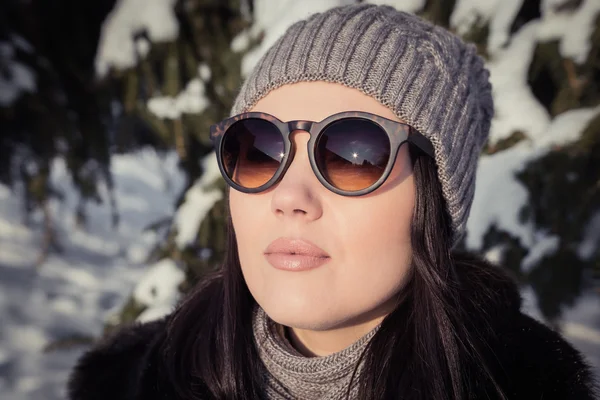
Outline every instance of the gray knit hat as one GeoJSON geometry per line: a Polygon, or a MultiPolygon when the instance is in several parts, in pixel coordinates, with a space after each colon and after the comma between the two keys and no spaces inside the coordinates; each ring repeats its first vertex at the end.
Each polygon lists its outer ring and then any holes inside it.
{"type": "Polygon", "coordinates": [[[303,81],[319,81],[336,82],[364,92],[392,110],[398,117],[417,129],[432,142],[440,181],[452,222],[454,244],[464,234],[467,218],[473,201],[477,163],[480,152],[487,139],[493,112],[493,104],[489,74],[474,45],[465,43],[457,36],[414,15],[398,11],[391,7],[366,4],[358,4],[330,9],[293,24],[286,32],[265,54],[245,81],[231,111],[235,115],[251,109],[257,101],[274,89],[283,85],[303,81]]]}

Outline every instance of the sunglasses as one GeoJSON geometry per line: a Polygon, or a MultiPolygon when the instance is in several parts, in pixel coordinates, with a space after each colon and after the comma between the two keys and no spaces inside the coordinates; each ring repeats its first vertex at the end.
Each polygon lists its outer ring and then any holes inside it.
{"type": "Polygon", "coordinates": [[[218,164],[223,177],[232,188],[245,193],[257,193],[267,190],[280,180],[293,160],[294,143],[290,139],[290,133],[296,130],[309,132],[308,153],[311,166],[316,176],[325,187],[338,194],[348,196],[358,196],[372,192],[384,183],[393,168],[400,146],[405,143],[411,143],[430,157],[434,156],[433,146],[427,138],[409,125],[364,112],[345,112],[334,114],[319,122],[300,120],[284,122],[269,114],[256,112],[249,112],[234,116],[211,126],[210,134],[215,146],[218,164]]]}

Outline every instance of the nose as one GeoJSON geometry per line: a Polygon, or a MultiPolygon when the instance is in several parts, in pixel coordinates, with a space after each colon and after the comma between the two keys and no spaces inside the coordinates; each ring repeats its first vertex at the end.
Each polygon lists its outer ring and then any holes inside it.
{"type": "Polygon", "coordinates": [[[283,177],[273,190],[271,202],[271,211],[279,218],[286,219],[290,218],[295,219],[299,219],[305,222],[310,222],[318,219],[323,215],[323,210],[319,192],[322,186],[314,174],[311,167],[307,151],[307,143],[310,137],[308,133],[304,131],[294,131],[291,135],[291,139],[294,143],[295,151],[292,162],[285,173],[283,177]]]}

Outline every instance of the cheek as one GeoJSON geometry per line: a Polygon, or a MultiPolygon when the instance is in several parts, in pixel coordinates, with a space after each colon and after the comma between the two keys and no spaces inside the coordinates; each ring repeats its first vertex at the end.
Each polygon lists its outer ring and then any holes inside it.
{"type": "Polygon", "coordinates": [[[387,192],[388,196],[380,196],[372,197],[360,207],[352,211],[346,210],[343,220],[342,237],[340,238],[352,259],[356,261],[351,263],[360,272],[355,275],[360,279],[373,279],[385,285],[386,279],[389,284],[395,285],[394,281],[402,280],[412,260],[411,227],[414,205],[414,190],[409,178],[402,190],[387,192]]]}
{"type": "Polygon", "coordinates": [[[248,202],[242,202],[243,194],[238,192],[233,189],[230,189],[228,197],[230,213],[234,226],[242,224],[246,221],[244,217],[249,213],[247,213],[248,202]]]}
{"type": "Polygon", "coordinates": [[[404,148],[397,159],[394,169],[386,182],[375,195],[356,199],[352,202],[345,202],[346,208],[342,209],[338,208],[337,215],[340,225],[344,225],[342,231],[345,246],[353,252],[357,258],[364,260],[373,259],[382,264],[372,264],[371,268],[382,272],[395,271],[394,265],[404,265],[410,262],[412,257],[411,234],[411,227],[415,203],[416,189],[408,154],[404,148]]]}
{"type": "Polygon", "coordinates": [[[248,265],[248,257],[257,252],[260,245],[257,240],[257,227],[261,226],[260,221],[264,219],[259,211],[260,205],[256,201],[256,196],[250,196],[231,189],[229,196],[229,205],[232,222],[236,238],[240,261],[244,265],[248,265]]]}
{"type": "Polygon", "coordinates": [[[257,293],[264,290],[264,279],[262,275],[261,267],[265,262],[262,252],[269,242],[266,238],[265,231],[265,222],[268,217],[269,208],[265,205],[266,200],[259,194],[249,195],[231,189],[229,195],[229,203],[230,213],[235,234],[239,259],[243,276],[250,290],[255,297],[257,293]]]}
{"type": "Polygon", "coordinates": [[[269,210],[264,208],[266,200],[263,199],[264,194],[255,194],[251,195],[243,193],[230,189],[229,196],[229,207],[233,225],[236,232],[239,232],[239,237],[243,239],[249,236],[257,230],[258,223],[265,218],[264,213],[269,210]]]}
{"type": "Polygon", "coordinates": [[[412,262],[411,227],[414,204],[414,188],[411,177],[404,183],[386,192],[384,196],[374,196],[349,202],[340,203],[334,208],[330,208],[330,220],[328,225],[336,229],[330,233],[336,237],[339,258],[332,267],[333,271],[331,279],[319,288],[328,295],[320,298],[320,305],[314,304],[315,308],[323,310],[322,320],[337,321],[362,315],[373,312],[389,312],[393,299],[409,280],[412,262]]]}

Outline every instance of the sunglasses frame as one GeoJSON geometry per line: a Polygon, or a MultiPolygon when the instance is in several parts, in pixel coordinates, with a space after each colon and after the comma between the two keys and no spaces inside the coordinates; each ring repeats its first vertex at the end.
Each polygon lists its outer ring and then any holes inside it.
{"type": "Polygon", "coordinates": [[[240,192],[249,193],[259,193],[265,191],[279,182],[291,164],[295,154],[295,146],[289,135],[298,129],[309,133],[310,137],[307,147],[311,168],[320,182],[328,189],[337,194],[345,196],[360,196],[373,192],[385,182],[393,168],[400,146],[406,142],[411,143],[430,157],[434,158],[434,148],[430,141],[423,135],[410,125],[392,120],[368,112],[350,111],[333,114],[319,122],[304,120],[295,120],[284,122],[269,114],[261,112],[248,112],[236,115],[211,126],[210,131],[210,136],[213,141],[221,174],[229,185],[240,192]],[[390,157],[382,175],[377,181],[368,187],[357,191],[348,191],[339,189],[329,183],[319,170],[315,157],[316,143],[320,135],[330,124],[346,118],[360,119],[369,121],[380,127],[387,135],[390,142],[390,157]],[[225,170],[222,159],[223,138],[228,129],[234,124],[245,119],[262,119],[274,125],[282,135],[284,146],[284,156],[279,167],[273,177],[264,184],[255,188],[246,188],[236,183],[230,178],[225,170]]]}

